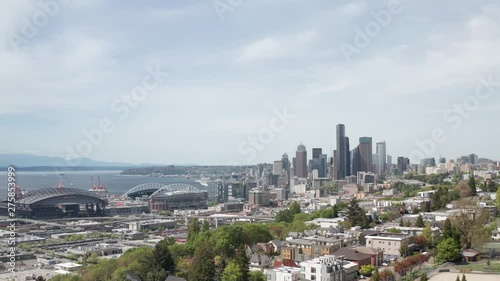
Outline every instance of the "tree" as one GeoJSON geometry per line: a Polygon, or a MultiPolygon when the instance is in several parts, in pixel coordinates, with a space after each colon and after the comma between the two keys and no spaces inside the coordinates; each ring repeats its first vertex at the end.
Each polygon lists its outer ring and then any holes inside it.
{"type": "Polygon", "coordinates": [[[497,192],[498,190],[498,186],[495,181],[491,180],[488,181],[487,190],[490,192],[497,192]]]}
{"type": "Polygon", "coordinates": [[[92,253],[88,259],[87,258],[88,263],[97,264],[98,262],[98,256],[96,252],[92,252],[92,253]]]}
{"type": "Polygon", "coordinates": [[[168,239],[168,238],[162,240],[156,244],[154,249],[153,252],[153,258],[154,258],[153,262],[160,268],[164,270],[170,274],[174,274],[175,272],[176,267],[175,266],[175,262],[169,249],[169,245],[170,243],[168,239]]]}
{"type": "Polygon", "coordinates": [[[430,212],[431,210],[431,203],[430,201],[426,201],[422,203],[420,207],[420,211],[423,212],[430,212]]]}
{"type": "Polygon", "coordinates": [[[250,274],[250,281],[267,281],[267,278],[265,274],[260,271],[252,271],[250,274]]]}
{"type": "Polygon", "coordinates": [[[456,190],[460,195],[461,198],[466,198],[471,196],[472,195],[470,186],[466,184],[466,183],[462,181],[456,186],[456,190]]]}
{"type": "Polygon", "coordinates": [[[243,280],[243,278],[241,270],[237,263],[234,261],[230,261],[226,267],[222,275],[222,281],[238,281],[243,280]]]}
{"type": "Polygon", "coordinates": [[[438,261],[453,261],[457,260],[460,256],[460,249],[458,243],[452,238],[448,238],[443,241],[437,246],[438,252],[436,259],[438,261]]]}
{"type": "Polygon", "coordinates": [[[189,270],[188,279],[191,281],[213,281],[215,274],[215,268],[214,255],[212,251],[212,246],[208,243],[203,243],[196,249],[194,257],[193,262],[189,270]]]}
{"type": "Polygon", "coordinates": [[[339,216],[339,208],[336,203],[332,208],[333,208],[333,218],[338,218],[339,216]]]}
{"type": "Polygon", "coordinates": [[[416,221],[416,224],[414,224],[418,227],[422,227],[421,228],[425,227],[425,222],[424,224],[423,217],[420,215],[419,215],[416,221]]]}
{"type": "Polygon", "coordinates": [[[411,227],[412,225],[410,221],[408,219],[405,224],[405,227],[411,227]]]}
{"type": "Polygon", "coordinates": [[[489,212],[483,209],[477,207],[476,201],[472,200],[462,200],[458,205],[459,214],[454,217],[451,221],[453,227],[460,238],[461,246],[468,250],[472,247],[482,247],[484,243],[490,239],[491,232],[485,226],[489,220],[489,212]]]}
{"type": "Polygon", "coordinates": [[[449,218],[447,218],[444,223],[443,230],[442,229],[443,238],[446,239],[451,238],[455,238],[455,231],[452,226],[451,221],[449,218]]]}
{"type": "Polygon", "coordinates": [[[243,247],[240,247],[236,252],[236,259],[235,257],[236,262],[239,267],[242,274],[240,279],[237,280],[239,281],[249,281],[250,277],[249,263],[250,263],[249,259],[243,247]]]}
{"type": "Polygon", "coordinates": [[[192,220],[188,227],[187,240],[188,243],[191,243],[195,241],[197,235],[200,231],[199,220],[196,218],[192,220]]]}
{"type": "Polygon", "coordinates": [[[42,276],[38,276],[36,279],[36,281],[46,281],[46,279],[42,276]]]}
{"type": "Polygon", "coordinates": [[[202,226],[201,231],[204,232],[205,232],[210,230],[210,226],[208,220],[204,220],[202,226]]]}
{"type": "Polygon", "coordinates": [[[420,278],[420,281],[428,281],[429,280],[426,273],[423,273],[420,278]]]}
{"type": "Polygon", "coordinates": [[[401,217],[399,224],[400,227],[403,227],[404,226],[403,217],[401,217]]]}
{"type": "Polygon", "coordinates": [[[496,203],[497,207],[500,207],[500,188],[498,188],[496,192],[496,203]]]}
{"type": "Polygon", "coordinates": [[[394,280],[394,274],[391,270],[387,269],[384,269],[380,274],[379,280],[382,281],[390,281],[394,280]]]}
{"type": "Polygon", "coordinates": [[[278,212],[275,217],[275,221],[278,222],[282,222],[291,223],[293,220],[293,216],[290,210],[289,209],[285,209],[278,212]]]}
{"type": "Polygon", "coordinates": [[[462,276],[462,280],[461,278],[462,281],[467,281],[467,279],[464,273],[462,276]]]}
{"type": "Polygon", "coordinates": [[[359,271],[360,274],[364,276],[370,276],[375,269],[375,267],[371,265],[363,265],[359,271]]]}
{"type": "Polygon", "coordinates": [[[476,182],[473,174],[471,174],[469,178],[469,185],[471,196],[476,196],[477,194],[476,186],[476,182]]]}
{"type": "Polygon", "coordinates": [[[416,246],[420,249],[425,249],[427,244],[426,243],[426,239],[424,235],[423,234],[414,237],[414,242],[415,246],[416,246]]]}
{"type": "Polygon", "coordinates": [[[407,240],[405,239],[401,241],[400,251],[400,255],[404,257],[406,257],[408,253],[408,247],[407,240]]]}
{"type": "Polygon", "coordinates": [[[368,221],[366,217],[366,213],[364,209],[363,208],[359,206],[359,203],[356,198],[354,198],[350,201],[350,205],[348,206],[346,215],[352,226],[360,226],[364,228],[368,227],[368,221]]]}
{"type": "Polygon", "coordinates": [[[433,236],[432,231],[430,227],[431,226],[427,226],[423,229],[422,234],[425,240],[425,244],[428,246],[433,246],[433,236]]]}
{"type": "Polygon", "coordinates": [[[289,209],[293,217],[294,216],[297,214],[301,213],[301,211],[300,204],[296,201],[295,201],[290,205],[289,209]]]}
{"type": "Polygon", "coordinates": [[[223,275],[227,266],[227,264],[226,259],[221,257],[222,256],[217,256],[214,258],[215,268],[214,280],[222,280],[223,275]]]}
{"type": "Polygon", "coordinates": [[[460,278],[457,274],[456,281],[460,281],[460,278]]]}
{"type": "Polygon", "coordinates": [[[372,271],[372,276],[371,281],[380,281],[380,274],[378,270],[378,268],[377,266],[373,272],[372,271]]]}

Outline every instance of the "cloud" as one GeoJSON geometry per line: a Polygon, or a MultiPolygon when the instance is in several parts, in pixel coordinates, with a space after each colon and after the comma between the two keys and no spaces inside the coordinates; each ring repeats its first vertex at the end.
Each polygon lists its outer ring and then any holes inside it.
{"type": "Polygon", "coordinates": [[[290,36],[284,37],[274,36],[276,37],[267,37],[251,43],[242,49],[239,60],[245,62],[249,62],[263,60],[268,60],[293,56],[300,56],[306,54],[311,42],[315,40],[319,34],[314,30],[305,31],[299,32],[290,36]]]}
{"type": "Polygon", "coordinates": [[[82,34],[69,34],[66,40],[71,47],[68,51],[68,53],[64,59],[68,68],[73,70],[80,69],[83,67],[91,67],[102,63],[103,60],[107,59],[109,54],[112,50],[112,46],[104,40],[90,37],[86,35],[82,34]]]}

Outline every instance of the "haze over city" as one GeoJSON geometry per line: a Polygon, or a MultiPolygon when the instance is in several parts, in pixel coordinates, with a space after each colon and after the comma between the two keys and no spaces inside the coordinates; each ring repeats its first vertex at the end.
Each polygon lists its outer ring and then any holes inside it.
{"type": "Polygon", "coordinates": [[[429,157],[445,156],[451,158],[472,153],[493,159],[500,159],[496,146],[498,135],[496,116],[500,107],[500,55],[500,7],[496,1],[403,1],[393,8],[383,1],[279,1],[275,0],[235,1],[239,5],[218,6],[213,1],[158,1],[143,3],[129,1],[113,2],[97,1],[70,1],[48,18],[47,22],[30,30],[29,23],[40,8],[36,1],[8,1],[0,13],[0,62],[0,91],[3,99],[0,105],[1,153],[23,153],[70,158],[69,148],[76,151],[79,143],[101,127],[103,120],[107,121],[102,138],[82,155],[96,160],[137,163],[185,164],[250,164],[273,161],[286,152],[291,154],[301,142],[308,148],[321,147],[330,157],[335,145],[335,124],[343,123],[354,146],[362,135],[387,143],[387,153],[394,156],[409,155],[420,147],[416,143],[431,138],[435,129],[441,129],[446,138],[429,157]],[[277,111],[292,116],[285,122],[279,120],[271,138],[258,146],[246,144],[269,127],[277,111]],[[152,87],[137,99],[129,97],[148,78],[152,87]],[[482,84],[482,98],[473,97],[482,84]]]}

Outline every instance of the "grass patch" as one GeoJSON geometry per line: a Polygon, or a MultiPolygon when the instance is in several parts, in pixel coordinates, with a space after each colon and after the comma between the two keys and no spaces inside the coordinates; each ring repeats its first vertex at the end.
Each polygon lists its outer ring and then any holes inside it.
{"type": "Polygon", "coordinates": [[[473,271],[495,272],[500,272],[500,262],[493,262],[488,266],[486,262],[485,261],[481,261],[479,262],[467,263],[457,264],[457,268],[460,269],[467,269],[473,271]]]}

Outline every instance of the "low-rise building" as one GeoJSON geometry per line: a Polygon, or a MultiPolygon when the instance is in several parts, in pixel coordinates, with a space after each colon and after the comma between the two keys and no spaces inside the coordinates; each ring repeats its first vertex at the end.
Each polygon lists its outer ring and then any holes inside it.
{"type": "Polygon", "coordinates": [[[404,250],[411,254],[413,247],[413,236],[407,234],[385,233],[377,233],[365,237],[366,241],[366,247],[377,249],[384,251],[384,258],[393,258],[400,257],[401,253],[402,245],[406,245],[404,250]]]}
{"type": "Polygon", "coordinates": [[[301,270],[300,268],[292,267],[277,267],[279,268],[269,269],[266,272],[267,277],[267,281],[300,281],[301,277],[301,270]]]}
{"type": "Polygon", "coordinates": [[[254,254],[253,253],[250,259],[250,270],[254,271],[258,271],[265,272],[265,270],[272,267],[272,263],[270,258],[266,255],[254,254]]]}
{"type": "Polygon", "coordinates": [[[77,270],[83,266],[80,264],[74,263],[68,262],[70,263],[62,263],[54,265],[54,269],[57,270],[61,270],[71,272],[73,272],[77,270]]]}
{"type": "Polygon", "coordinates": [[[325,255],[330,255],[337,250],[344,246],[344,241],[342,238],[332,237],[328,238],[315,236],[310,236],[312,237],[307,237],[295,239],[288,239],[282,242],[281,255],[283,260],[289,259],[290,260],[296,260],[297,256],[301,255],[305,255],[311,257],[317,257],[325,255]]]}
{"type": "Polygon", "coordinates": [[[310,260],[302,262],[301,267],[301,278],[304,280],[337,281],[351,281],[357,279],[357,265],[351,262],[344,260],[339,260],[336,256],[332,255],[326,255],[310,260]]]}

